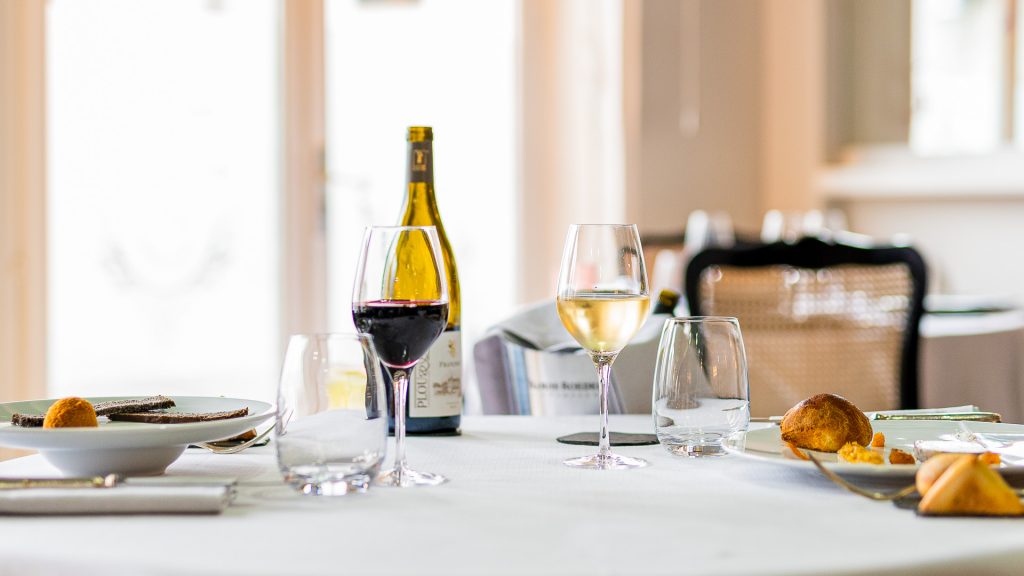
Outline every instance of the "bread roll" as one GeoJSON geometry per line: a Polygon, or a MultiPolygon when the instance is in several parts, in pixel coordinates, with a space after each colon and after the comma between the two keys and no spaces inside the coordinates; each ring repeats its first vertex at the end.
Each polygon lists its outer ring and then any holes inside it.
{"type": "Polygon", "coordinates": [[[836,452],[848,442],[855,442],[865,447],[872,441],[872,428],[869,420],[857,407],[843,397],[832,394],[818,394],[802,401],[789,410],[784,416],[781,425],[781,435],[783,440],[792,443],[801,448],[825,452],[836,452]]]}

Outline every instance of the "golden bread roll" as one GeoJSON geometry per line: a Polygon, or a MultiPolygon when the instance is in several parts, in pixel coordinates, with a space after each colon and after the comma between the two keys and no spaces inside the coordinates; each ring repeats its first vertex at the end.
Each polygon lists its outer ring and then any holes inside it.
{"type": "Polygon", "coordinates": [[[869,420],[857,407],[843,397],[832,394],[818,394],[802,401],[786,412],[781,423],[781,436],[783,440],[802,448],[825,452],[836,452],[847,443],[854,442],[863,446],[868,446],[872,439],[872,428],[869,420]]]}
{"type": "Polygon", "coordinates": [[[934,484],[930,487],[918,506],[918,511],[923,514],[939,515],[944,514],[988,515],[1003,516],[1024,514],[1024,507],[1014,490],[1010,488],[1002,477],[980,458],[968,455],[959,455],[934,484]]]}

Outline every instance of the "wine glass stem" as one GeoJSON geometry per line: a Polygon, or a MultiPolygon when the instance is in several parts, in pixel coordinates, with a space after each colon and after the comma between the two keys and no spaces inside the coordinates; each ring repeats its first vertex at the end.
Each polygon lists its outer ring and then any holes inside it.
{"type": "Polygon", "coordinates": [[[393,371],[394,401],[395,443],[395,459],[394,468],[396,481],[400,486],[406,467],[405,448],[404,444],[405,438],[405,424],[406,396],[408,388],[408,376],[406,371],[402,370],[393,371]]]}
{"type": "Polygon", "coordinates": [[[611,378],[611,368],[616,356],[615,354],[594,354],[593,359],[597,367],[599,378],[599,405],[601,421],[599,440],[599,447],[598,456],[605,457],[611,454],[609,433],[608,428],[608,397],[611,378]]]}

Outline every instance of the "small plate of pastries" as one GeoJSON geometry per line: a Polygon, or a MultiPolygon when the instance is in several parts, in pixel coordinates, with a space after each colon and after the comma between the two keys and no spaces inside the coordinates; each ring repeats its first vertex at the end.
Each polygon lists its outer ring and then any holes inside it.
{"type": "Polygon", "coordinates": [[[5,403],[0,404],[0,446],[36,450],[66,476],[91,476],[111,474],[136,475],[160,474],[183,453],[189,444],[222,440],[246,433],[275,415],[274,405],[262,401],[216,397],[173,396],[65,398],[5,403]]]}
{"type": "Polygon", "coordinates": [[[969,422],[969,431],[987,441],[969,441],[964,438],[964,429],[960,422],[947,420],[872,420],[852,403],[840,396],[832,394],[818,394],[802,401],[787,411],[779,425],[750,431],[725,443],[726,450],[740,456],[811,470],[816,470],[805,454],[809,451],[830,470],[843,476],[880,479],[903,479],[913,482],[918,468],[926,461],[936,455],[949,453],[978,455],[989,452],[993,467],[1008,480],[1024,481],[1024,425],[984,422],[969,422]]]}

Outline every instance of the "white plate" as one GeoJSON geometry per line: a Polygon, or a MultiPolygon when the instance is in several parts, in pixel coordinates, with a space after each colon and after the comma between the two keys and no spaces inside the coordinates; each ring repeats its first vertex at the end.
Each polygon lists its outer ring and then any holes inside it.
{"type": "MultiPolygon", "coordinates": [[[[224,439],[240,434],[274,416],[274,405],[261,401],[216,397],[171,396],[177,405],[166,412],[217,412],[249,407],[249,415],[238,418],[205,422],[173,424],[152,424],[136,422],[111,422],[102,416],[98,427],[51,429],[17,427],[9,423],[12,413],[44,414],[55,399],[5,403],[0,404],[0,446],[37,450],[52,464],[69,476],[89,476],[113,473],[138,475],[143,474],[159,474],[182,453],[189,444],[224,439]]],[[[86,397],[92,403],[141,397],[86,397]]]]}
{"type": "MultiPolygon", "coordinates": [[[[913,479],[919,464],[892,465],[888,463],[888,452],[894,447],[913,454],[914,442],[920,440],[953,440],[959,426],[958,422],[942,421],[923,421],[876,421],[871,423],[875,432],[882,432],[885,436],[885,451],[886,463],[882,465],[856,464],[838,461],[837,455],[833,453],[813,452],[832,471],[844,476],[859,477],[913,479]]],[[[749,431],[745,436],[725,443],[726,450],[739,456],[809,470],[816,470],[812,462],[797,459],[781,440],[779,425],[766,428],[749,431]]],[[[971,422],[967,424],[972,432],[983,434],[1009,435],[1008,440],[1024,441],[1024,425],[971,422]]],[[[1024,465],[1006,465],[1005,461],[1000,471],[1004,476],[1024,479],[1024,465]]]]}

